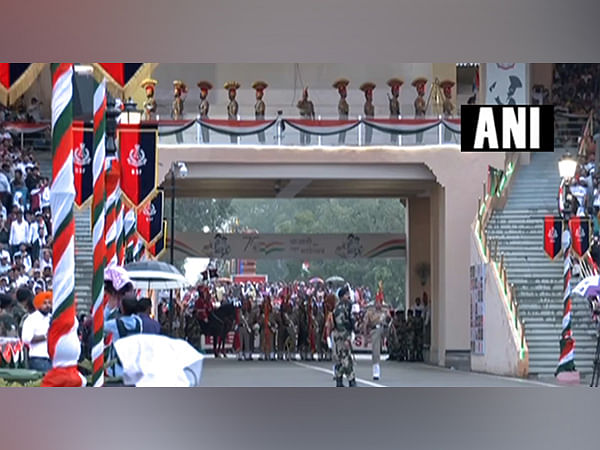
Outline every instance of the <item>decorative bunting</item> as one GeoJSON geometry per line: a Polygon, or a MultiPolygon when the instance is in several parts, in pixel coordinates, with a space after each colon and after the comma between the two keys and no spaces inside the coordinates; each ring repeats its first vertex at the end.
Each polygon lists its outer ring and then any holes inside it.
{"type": "Polygon", "coordinates": [[[35,81],[46,64],[44,63],[0,63],[0,103],[9,106],[14,105],[25,93],[35,81]]]}
{"type": "Polygon", "coordinates": [[[95,78],[99,81],[106,77],[109,82],[107,86],[108,90],[116,97],[126,98],[133,97],[137,90],[139,92],[139,86],[143,79],[151,77],[152,73],[158,64],[154,63],[94,63],[95,73],[95,78]]]}

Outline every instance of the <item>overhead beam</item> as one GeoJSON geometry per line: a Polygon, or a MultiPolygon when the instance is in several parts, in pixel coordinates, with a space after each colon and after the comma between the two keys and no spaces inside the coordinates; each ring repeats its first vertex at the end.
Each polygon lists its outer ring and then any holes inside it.
{"type": "Polygon", "coordinates": [[[313,181],[309,179],[293,179],[284,187],[281,190],[276,196],[276,198],[293,198],[297,195],[313,181]]]}

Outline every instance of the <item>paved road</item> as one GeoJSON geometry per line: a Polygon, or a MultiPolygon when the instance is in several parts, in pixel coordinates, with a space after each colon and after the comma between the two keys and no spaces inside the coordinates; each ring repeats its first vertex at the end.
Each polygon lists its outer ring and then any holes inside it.
{"type": "MultiPolygon", "coordinates": [[[[208,355],[204,363],[201,386],[208,387],[334,387],[332,364],[328,362],[247,361],[238,361],[231,356],[227,359],[215,359],[208,355]]],[[[358,355],[355,367],[358,387],[526,387],[542,387],[555,386],[550,383],[451,370],[419,363],[402,363],[391,361],[381,361],[381,377],[379,381],[372,381],[370,355],[358,355]]]]}

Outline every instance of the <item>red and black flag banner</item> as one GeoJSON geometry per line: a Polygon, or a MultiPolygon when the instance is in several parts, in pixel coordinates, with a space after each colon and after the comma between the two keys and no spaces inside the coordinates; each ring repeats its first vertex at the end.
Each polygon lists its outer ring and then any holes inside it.
{"type": "Polygon", "coordinates": [[[35,81],[46,64],[44,63],[0,63],[0,103],[9,106],[14,105],[23,95],[35,81]]]}
{"type": "Polygon", "coordinates": [[[158,132],[156,124],[143,124],[119,125],[119,158],[121,165],[121,187],[125,200],[135,208],[139,207],[155,193],[158,181],[158,132]]]}
{"type": "Polygon", "coordinates": [[[92,166],[93,156],[93,138],[94,132],[92,124],[81,121],[73,121],[73,165],[75,189],[76,193],[75,204],[79,209],[88,203],[92,198],[93,192],[93,170],[92,166]]]}
{"type": "Polygon", "coordinates": [[[162,234],[161,238],[156,241],[153,245],[148,246],[148,251],[155,259],[159,259],[167,248],[167,220],[163,220],[163,227],[162,234]]]}
{"type": "Polygon", "coordinates": [[[571,234],[572,248],[578,256],[582,257],[590,250],[591,242],[591,236],[592,226],[590,218],[574,217],[569,220],[569,227],[571,234]]]}
{"type": "Polygon", "coordinates": [[[544,250],[548,257],[554,259],[561,253],[562,243],[563,224],[563,220],[561,217],[547,216],[544,219],[544,250]]]}
{"type": "Polygon", "coordinates": [[[148,248],[152,245],[161,237],[163,230],[164,206],[164,192],[160,191],[155,197],[147,201],[137,212],[137,231],[148,248]]]}

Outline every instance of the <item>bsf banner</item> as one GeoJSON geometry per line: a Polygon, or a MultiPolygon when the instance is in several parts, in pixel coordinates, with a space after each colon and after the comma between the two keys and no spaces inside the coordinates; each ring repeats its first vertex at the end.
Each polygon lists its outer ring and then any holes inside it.
{"type": "Polygon", "coordinates": [[[93,124],[81,121],[74,121],[73,126],[73,163],[74,181],[76,194],[75,199],[75,205],[79,208],[83,207],[87,202],[91,200],[93,193],[93,172],[92,168],[93,138],[93,124]]]}
{"type": "Polygon", "coordinates": [[[138,208],[153,195],[158,183],[158,157],[157,153],[158,133],[156,124],[137,124],[133,125],[119,125],[119,159],[121,163],[121,186],[123,194],[127,202],[138,208]]]}
{"type": "Polygon", "coordinates": [[[156,240],[156,242],[148,247],[148,250],[155,259],[159,259],[167,248],[167,220],[163,220],[162,235],[160,239],[156,240]]]}
{"type": "Polygon", "coordinates": [[[569,220],[569,227],[571,234],[572,248],[578,256],[582,257],[589,251],[591,243],[590,237],[592,229],[590,219],[588,218],[575,217],[569,220]]]}
{"type": "Polygon", "coordinates": [[[161,237],[163,230],[164,204],[164,192],[160,191],[155,197],[147,201],[137,212],[137,228],[139,235],[145,243],[147,247],[151,246],[161,237]]]}
{"type": "Polygon", "coordinates": [[[548,216],[544,218],[544,250],[548,257],[553,260],[561,253],[563,226],[563,219],[559,217],[548,216]]]}
{"type": "MultiPolygon", "coordinates": [[[[356,334],[352,343],[352,350],[355,352],[371,352],[372,348],[371,337],[360,334],[357,335],[356,334]]],[[[382,338],[382,344],[381,353],[387,353],[387,339],[382,338]]]]}

